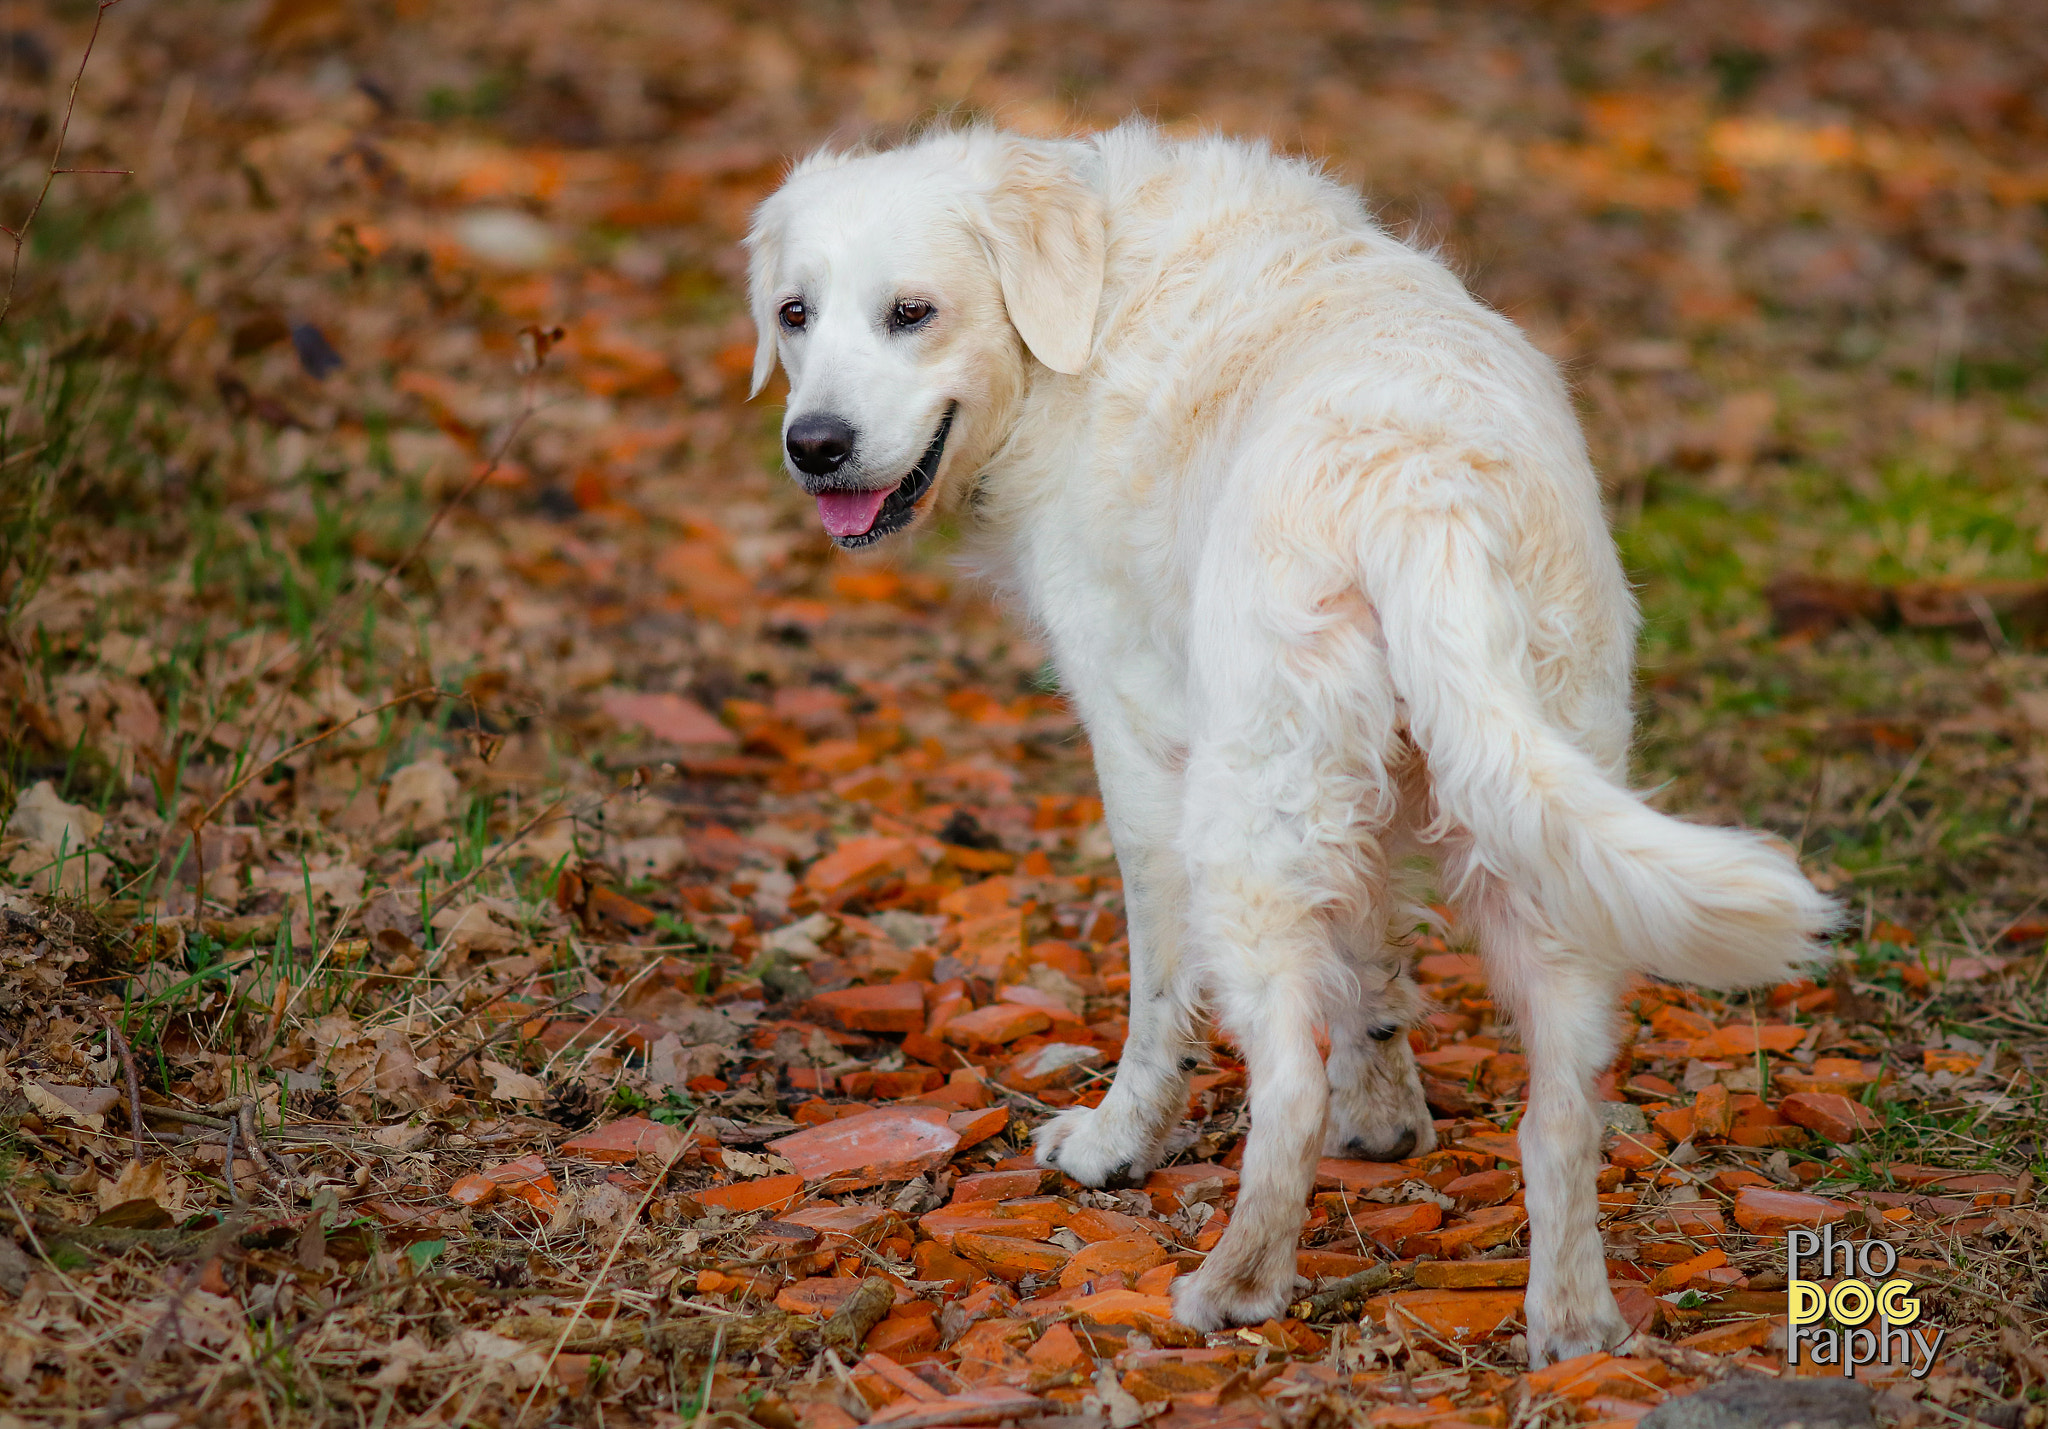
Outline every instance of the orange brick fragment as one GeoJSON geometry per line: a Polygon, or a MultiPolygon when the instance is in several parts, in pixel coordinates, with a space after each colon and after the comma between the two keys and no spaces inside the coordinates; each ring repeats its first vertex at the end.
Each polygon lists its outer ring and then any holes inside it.
{"type": "Polygon", "coordinates": [[[1781,1190],[1745,1186],[1737,1191],[1734,1206],[1734,1218],[1742,1228],[1756,1234],[1779,1236],[1794,1227],[1815,1228],[1841,1219],[1848,1214],[1850,1207],[1826,1198],[1781,1190]]]}
{"type": "Polygon", "coordinates": [[[1140,1237],[1096,1242],[1073,1254],[1060,1272],[1059,1284],[1064,1287],[1073,1287],[1092,1281],[1107,1281],[1114,1279],[1125,1284],[1137,1276],[1166,1261],[1166,1255],[1159,1245],[1148,1237],[1140,1237]]]}
{"type": "Polygon", "coordinates": [[[964,919],[959,928],[959,943],[954,955],[964,965],[978,975],[995,982],[1010,982],[1022,977],[1028,969],[1023,910],[1006,908],[986,915],[964,919]]]}
{"type": "Polygon", "coordinates": [[[886,1354],[870,1351],[856,1364],[852,1377],[855,1388],[872,1408],[881,1408],[905,1399],[919,1405],[937,1403],[945,1397],[939,1391],[886,1354]]]}
{"type": "Polygon", "coordinates": [[[556,1153],[565,1158],[586,1160],[609,1164],[631,1164],[645,1154],[656,1158],[656,1165],[681,1147],[684,1137],[676,1128],[639,1116],[628,1116],[582,1133],[561,1145],[556,1153]]]}
{"type": "Polygon", "coordinates": [[[1656,1400],[1665,1397],[1661,1386],[1669,1381],[1670,1371],[1660,1362],[1652,1359],[1619,1357],[1596,1351],[1531,1372],[1526,1381],[1533,1395],[1555,1395],[1578,1402],[1600,1397],[1634,1400],[1656,1400]]]}
{"type": "Polygon", "coordinates": [[[1056,1273],[1068,1262],[1070,1255],[1064,1248],[1050,1243],[976,1230],[958,1232],[954,1238],[953,1251],[1003,1279],[1014,1282],[1028,1275],[1046,1275],[1056,1273]]]}
{"type": "Polygon", "coordinates": [[[1398,1185],[1407,1180],[1418,1178],[1414,1168],[1393,1164],[1325,1158],[1318,1162],[1315,1185],[1318,1190],[1339,1189],[1356,1194],[1398,1185]]]}
{"type": "Polygon", "coordinates": [[[1079,1319],[1103,1325],[1114,1325],[1139,1330],[1152,1336],[1156,1342],[1184,1343],[1197,1337],[1173,1320],[1171,1300],[1165,1296],[1145,1294],[1131,1290],[1113,1289],[1084,1296],[1072,1301],[1069,1307],[1079,1319]]]}
{"type": "Polygon", "coordinates": [[[1417,1288],[1453,1289],[1504,1288],[1527,1286],[1530,1264],[1526,1258],[1464,1261],[1423,1261],[1415,1264],[1412,1273],[1417,1288]]]}
{"type": "Polygon", "coordinates": [[[1475,1210],[1463,1221],[1443,1227],[1437,1237],[1440,1254],[1448,1258],[1457,1258],[1513,1240],[1528,1221],[1526,1210],[1518,1205],[1499,1205],[1475,1210]]]}
{"type": "Polygon", "coordinates": [[[950,1347],[957,1358],[956,1374],[970,1384],[998,1380],[1021,1383],[1028,1378],[1033,1367],[1023,1352],[1032,1343],[1033,1327],[1030,1321],[999,1317],[978,1320],[950,1347]]]}
{"type": "Polygon", "coordinates": [[[782,1288],[776,1295],[774,1303],[780,1309],[792,1314],[828,1317],[839,1309],[861,1285],[862,1281],[849,1277],[817,1277],[799,1280],[782,1288]]]}
{"type": "Polygon", "coordinates": [[[1662,1136],[1653,1131],[1640,1133],[1624,1133],[1617,1135],[1608,1151],[1608,1159],[1613,1165],[1639,1172],[1660,1164],[1662,1153],[1670,1149],[1670,1143],[1662,1136]]]}
{"type": "Polygon", "coordinates": [[[967,1047],[995,1047],[1050,1028],[1051,1017],[1042,1009],[1000,1003],[954,1015],[944,1026],[941,1034],[946,1042],[967,1047]]]}
{"type": "Polygon", "coordinates": [[[1782,1024],[1753,1024],[1742,1022],[1720,1028],[1711,1036],[1695,1043],[1692,1050],[1694,1056],[1704,1058],[1753,1058],[1759,1050],[1777,1053],[1789,1053],[1800,1046],[1806,1035],[1803,1028],[1782,1024]]]}
{"type": "MultiPolygon", "coordinates": [[[[769,1149],[789,1160],[808,1183],[830,1181],[842,1189],[853,1189],[884,1182],[906,1180],[946,1162],[960,1142],[960,1135],[941,1120],[935,1122],[920,1114],[926,1108],[880,1109],[807,1129],[769,1143],[769,1149]]],[[[943,1113],[928,1113],[943,1118],[943,1113]]]]}
{"type": "Polygon", "coordinates": [[[1704,1272],[1728,1265],[1727,1253],[1717,1248],[1663,1268],[1652,1279],[1648,1285],[1653,1294],[1661,1294],[1685,1288],[1704,1276],[1704,1272]]]}
{"type": "Polygon", "coordinates": [[[500,1187],[488,1177],[477,1173],[470,1173],[461,1177],[450,1187],[448,1195],[459,1204],[473,1208],[488,1204],[500,1194],[500,1187]]]}
{"type": "Polygon", "coordinates": [[[1310,1279],[1336,1279],[1360,1272],[1380,1263],[1377,1259],[1322,1249],[1301,1249],[1296,1251],[1296,1274],[1310,1279]]]}
{"type": "Polygon", "coordinates": [[[902,1224],[893,1212],[884,1207],[822,1204],[785,1214],[779,1224],[801,1227],[819,1233],[827,1248],[849,1248],[856,1244],[874,1245],[902,1224]]]}
{"type": "Polygon", "coordinates": [[[1692,1138],[1697,1130],[1696,1112],[1692,1107],[1668,1107],[1656,1113],[1650,1120],[1653,1130],[1675,1144],[1692,1138]]]}
{"type": "Polygon", "coordinates": [[[736,1213],[763,1210],[784,1210],[796,1203],[803,1194],[804,1177],[794,1174],[783,1174],[746,1181],[737,1181],[727,1185],[709,1187],[692,1193],[693,1198],[706,1208],[715,1207],[736,1213]]]}
{"type": "Polygon", "coordinates": [[[1491,1160],[1520,1164],[1521,1156],[1517,1132],[1480,1132],[1464,1138],[1455,1144],[1458,1149],[1475,1152],[1491,1160]]]}
{"type": "Polygon", "coordinates": [[[1087,1208],[1070,1217],[1065,1226],[1086,1242],[1120,1239],[1145,1232],[1147,1223],[1135,1217],[1118,1212],[1087,1208]]]}
{"type": "Polygon", "coordinates": [[[1083,1072],[1099,1066],[1105,1058],[1102,1050],[1091,1045],[1054,1042],[1020,1054],[1006,1065],[999,1078],[1003,1085],[1027,1092],[1037,1092],[1070,1084],[1083,1072]]]}
{"type": "Polygon", "coordinates": [[[1149,1176],[1143,1188],[1158,1212],[1164,1213],[1179,1210],[1209,1197],[1210,1192],[1219,1190],[1226,1194],[1236,1189],[1239,1179],[1237,1172],[1211,1163],[1193,1163],[1157,1169],[1149,1176]]]}
{"type": "Polygon", "coordinates": [[[956,1183],[951,1199],[954,1204],[978,1200],[1002,1201],[1036,1195],[1044,1183],[1044,1173],[1036,1169],[1025,1170],[993,1171],[964,1176],[956,1183]]]}
{"type": "Polygon", "coordinates": [[[1436,1230],[1442,1223],[1442,1211],[1433,1201],[1409,1205],[1375,1206],[1354,1211],[1350,1219],[1360,1233],[1398,1253],[1410,1239],[1436,1230]]]}
{"type": "Polygon", "coordinates": [[[1033,1368],[1028,1387],[1043,1388],[1049,1384],[1087,1378],[1093,1370],[1094,1360],[1081,1346],[1072,1329],[1064,1323],[1055,1323],[1024,1353],[1033,1368]]]}
{"type": "Polygon", "coordinates": [[[947,1123],[959,1138],[957,1149],[967,1149],[1002,1133],[1008,1125],[1011,1114],[1007,1106],[993,1106],[982,1109],[957,1112],[948,1116],[947,1123]]]}
{"type": "Polygon", "coordinates": [[[1213,1391],[1238,1372],[1239,1360],[1236,1351],[1224,1348],[1133,1352],[1121,1362],[1127,1365],[1121,1381],[1123,1388],[1142,1403],[1154,1403],[1181,1395],[1213,1391]]]}
{"type": "Polygon", "coordinates": [[[1881,1128],[1882,1122],[1870,1109],[1842,1095],[1831,1093],[1799,1093],[1783,1098],[1779,1110],[1787,1120],[1838,1143],[1851,1142],[1881,1128]]]}
{"type": "Polygon", "coordinates": [[[1450,1197],[1459,1211],[1466,1212],[1482,1207],[1497,1205],[1509,1199],[1518,1188],[1518,1181],[1513,1173],[1497,1169],[1489,1169],[1458,1177],[1441,1188],[1442,1194],[1450,1197]]]}
{"type": "Polygon", "coordinates": [[[559,1205],[557,1184],[538,1154],[532,1153],[515,1160],[485,1169],[481,1174],[497,1187],[501,1195],[519,1199],[545,1215],[552,1216],[559,1205]]]}
{"type": "Polygon", "coordinates": [[[908,839],[871,835],[849,839],[810,867],[804,878],[804,886],[817,896],[824,897],[841,890],[914,865],[918,858],[915,842],[908,839]]]}
{"type": "Polygon", "coordinates": [[[805,1005],[809,1014],[851,1031],[890,1033],[904,1033],[922,1031],[926,1024],[925,988],[917,981],[841,988],[816,995],[805,1005]]]}
{"type": "Polygon", "coordinates": [[[1697,1095],[1692,1108],[1695,1133],[1703,1136],[1726,1137],[1733,1127],[1733,1112],[1730,1093],[1726,1087],[1716,1083],[1702,1089],[1697,1095]]]}
{"type": "Polygon", "coordinates": [[[1366,1304],[1367,1315],[1392,1329],[1406,1319],[1448,1340],[1468,1342],[1512,1333],[1522,1314],[1523,1292],[1518,1289],[1423,1289],[1378,1297],[1366,1304]]]}
{"type": "Polygon", "coordinates": [[[732,746],[739,738],[696,702],[672,692],[646,692],[614,691],[606,694],[602,702],[604,712],[617,723],[638,727],[658,739],[675,744],[699,746],[732,746]]]}
{"type": "Polygon", "coordinates": [[[886,1355],[900,1363],[911,1358],[937,1350],[941,1342],[941,1333],[934,1318],[936,1307],[927,1301],[914,1301],[892,1308],[885,1318],[874,1326],[862,1344],[870,1352],[886,1355]]]}
{"type": "Polygon", "coordinates": [[[1749,1349],[1764,1346],[1770,1339],[1775,1321],[1766,1318],[1736,1321],[1716,1326],[1676,1341],[1680,1347],[1708,1354],[1731,1355],[1749,1349]]]}
{"type": "Polygon", "coordinates": [[[1131,1288],[1138,1293],[1149,1295],[1170,1296],[1171,1282],[1178,1276],[1180,1268],[1176,1262],[1170,1260],[1141,1273],[1132,1281],[1131,1288]]]}
{"type": "Polygon", "coordinates": [[[967,1291],[981,1275],[977,1266],[936,1241],[923,1241],[915,1246],[911,1260],[920,1280],[945,1282],[950,1293],[958,1294],[967,1291]]]}
{"type": "Polygon", "coordinates": [[[1883,1075],[1880,1064],[1839,1057],[1819,1057],[1809,1066],[1773,1070],[1772,1084],[1789,1092],[1830,1092],[1855,1097],[1883,1075]]]}

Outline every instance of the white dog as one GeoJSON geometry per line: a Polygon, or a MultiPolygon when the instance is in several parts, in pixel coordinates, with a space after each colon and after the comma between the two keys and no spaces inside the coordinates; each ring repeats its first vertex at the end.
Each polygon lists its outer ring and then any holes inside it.
{"type": "Polygon", "coordinates": [[[1832,912],[1785,853],[1758,835],[1682,823],[1652,811],[1624,784],[1635,613],[1564,383],[1513,325],[1472,298],[1445,267],[1376,227],[1357,196],[1305,164],[1223,138],[1181,142],[1135,123],[1081,142],[1036,142],[985,130],[939,133],[890,152],[813,155],[759,209],[750,239],[757,393],[779,358],[790,376],[786,457],[835,541],[853,549],[950,511],[1039,627],[1090,735],[1128,903],[1132,970],[1130,1033],[1113,1087],[1098,1108],[1066,1111],[1037,1132],[1039,1159],[1090,1186],[1142,1180],[1184,1112],[1196,1011],[1205,1001],[1249,1068],[1251,1127],[1235,1218],[1199,1271],[1174,1283],[1177,1318],[1200,1330],[1275,1316],[1295,1293],[1295,1246],[1319,1153],[1393,1159],[1429,1151],[1436,1138],[1402,1030],[1419,1004],[1389,933],[1394,869],[1415,850],[1430,854],[1525,1042],[1532,1076],[1520,1134],[1533,1259],[1525,1311],[1532,1364],[1615,1345],[1629,1334],[1606,1282],[1593,1181],[1601,1133],[1589,1086],[1616,1051],[1615,990],[1632,970],[1727,987],[1777,979],[1809,957],[1832,912]]]}

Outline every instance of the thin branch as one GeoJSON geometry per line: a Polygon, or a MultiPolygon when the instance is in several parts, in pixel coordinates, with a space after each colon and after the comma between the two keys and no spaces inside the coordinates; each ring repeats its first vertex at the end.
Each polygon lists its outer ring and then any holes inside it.
{"type": "MultiPolygon", "coordinates": [[[[381,715],[394,704],[409,704],[429,694],[441,694],[433,685],[419,690],[409,690],[404,694],[394,694],[382,704],[375,704],[366,710],[357,710],[347,719],[276,752],[233,783],[190,823],[196,847],[201,833],[231,798],[291,757],[358,725],[373,715],[381,715]]],[[[205,898],[205,888],[198,893],[205,898]]]]}
{"type": "MultiPolygon", "coordinates": [[[[687,1137],[678,1135],[676,1143],[659,1170],[651,1179],[632,1214],[624,1218],[619,1233],[604,1260],[590,1280],[581,1299],[564,1322],[562,1331],[550,1350],[547,1360],[514,1421],[515,1429],[524,1422],[541,1387],[629,1237],[638,1226],[640,1217],[690,1143],[687,1137]]],[[[716,1368],[717,1352],[714,1347],[712,1369],[716,1368]]]]}
{"type": "Polygon", "coordinates": [[[499,848],[469,873],[435,897],[429,905],[430,915],[439,913],[459,894],[513,849],[517,843],[541,824],[549,820],[569,799],[565,794],[546,807],[542,812],[526,822],[500,844],[499,848]]]}
{"type": "Polygon", "coordinates": [[[101,1009],[98,1014],[108,1030],[109,1037],[122,1064],[127,1088],[135,1162],[140,1166],[144,1156],[145,1129],[140,1098],[139,1074],[133,1051],[120,1029],[116,1020],[101,1009]]]}
{"type": "Polygon", "coordinates": [[[22,253],[30,229],[44,204],[58,174],[72,172],[126,172],[122,171],[77,171],[61,167],[61,162],[83,77],[98,37],[105,13],[121,0],[100,0],[95,12],[93,25],[69,89],[66,106],[42,186],[28,212],[17,228],[5,230],[13,245],[4,294],[0,294],[0,322],[4,322],[11,309],[15,293],[22,253]]]}

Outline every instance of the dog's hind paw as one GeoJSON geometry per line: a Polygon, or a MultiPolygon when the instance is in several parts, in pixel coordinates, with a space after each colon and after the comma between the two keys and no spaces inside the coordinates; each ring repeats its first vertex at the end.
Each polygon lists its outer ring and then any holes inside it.
{"type": "Polygon", "coordinates": [[[1074,1108],[1061,1113],[1036,1130],[1034,1140],[1036,1157],[1040,1165],[1055,1168],[1085,1186],[1114,1189],[1139,1185],[1150,1173],[1158,1160],[1158,1139],[1150,1129],[1135,1125],[1130,1118],[1118,1115],[1111,1102],[1097,1108],[1074,1108]]]}
{"type": "MultiPolygon", "coordinates": [[[[1175,1320],[1192,1329],[1206,1333],[1236,1325],[1258,1324],[1283,1316],[1295,1290],[1290,1264],[1275,1284],[1249,1283],[1241,1278],[1215,1273],[1208,1267],[1173,1281],[1170,1286],[1175,1320]]],[[[1219,1272],[1223,1267],[1218,1262],[1213,1268],[1219,1272]]]]}
{"type": "Polygon", "coordinates": [[[1598,1299],[1605,1302],[1569,1307],[1525,1306],[1528,1319],[1527,1343],[1532,1370],[1598,1351],[1612,1351],[1631,1338],[1635,1331],[1622,1317],[1611,1293],[1603,1293],[1598,1299]]]}

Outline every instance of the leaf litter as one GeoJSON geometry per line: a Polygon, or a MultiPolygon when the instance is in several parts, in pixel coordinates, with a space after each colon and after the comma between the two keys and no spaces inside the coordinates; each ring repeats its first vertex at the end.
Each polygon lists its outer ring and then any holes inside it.
{"type": "Polygon", "coordinates": [[[1617,1422],[1737,1371],[1782,1376],[1783,1232],[1829,1222],[1891,1239],[1951,1342],[1933,1377],[1872,1379],[1895,1421],[2038,1423],[2048,1305],[2040,1206],[2043,1040],[2041,533],[2040,195],[2024,12],[1877,25],[1613,2],[1547,13],[1284,6],[1255,27],[1228,7],[961,18],[948,9],[502,4],[435,12],[275,0],[242,22],[179,5],[108,11],[73,114],[63,87],[91,19],[69,12],[9,21],[9,143],[39,153],[68,112],[67,159],[5,177],[10,226],[50,181],[1,339],[0,559],[11,810],[0,847],[0,1094],[10,1235],[0,1238],[0,1411],[21,1422],[641,1422],[845,1429],[847,1425],[1617,1422]],[[1515,1332],[1527,1262],[1514,1125],[1527,1068],[1444,910],[1408,929],[1433,1010],[1413,1035],[1443,1149],[1400,1165],[1324,1162],[1298,1256],[1302,1298],[1288,1318],[1205,1338],[1173,1323],[1167,1292],[1228,1225],[1246,1119],[1242,1068],[1221,1045],[1199,1071],[1176,1157],[1137,1190],[1086,1191],[1031,1164],[1028,1133],[1050,1110],[1099,1101],[1121,1051],[1129,978],[1120,889],[1083,738],[1034,645],[931,551],[835,556],[774,470],[774,413],[742,404],[752,354],[735,241],[787,155],[850,127],[890,130],[944,108],[1047,132],[1144,110],[1322,152],[1479,267],[1474,281],[1574,369],[1649,613],[1645,765],[1668,806],[1779,829],[1861,917],[1816,977],[1725,1002],[1647,983],[1627,992],[1625,1050],[1603,1082],[1602,1218],[1629,1351],[1527,1373],[1515,1332]],[[1866,83],[1881,54],[1920,82],[1866,83]]]}

